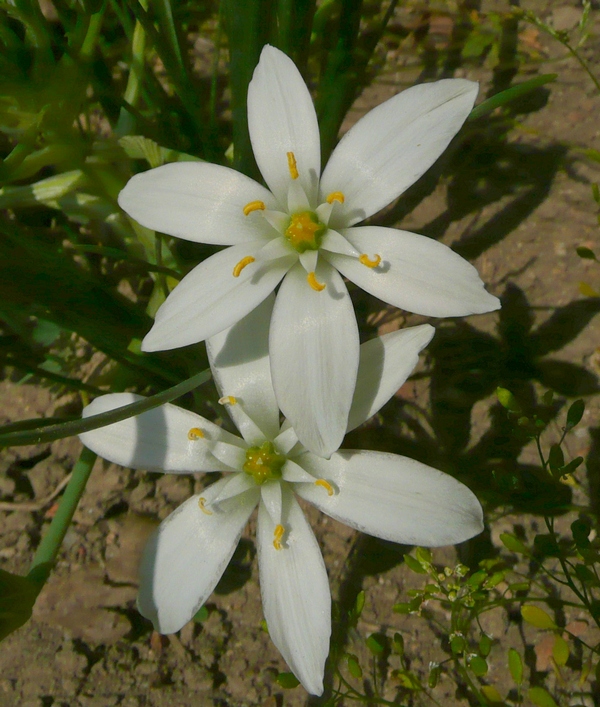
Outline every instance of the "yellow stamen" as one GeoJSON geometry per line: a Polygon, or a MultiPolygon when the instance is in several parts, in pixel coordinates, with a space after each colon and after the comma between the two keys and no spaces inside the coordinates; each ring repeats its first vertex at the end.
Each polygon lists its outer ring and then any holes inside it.
{"type": "Polygon", "coordinates": [[[233,396],[225,396],[221,398],[220,398],[218,402],[223,405],[233,405],[237,404],[237,399],[233,396]]]}
{"type": "Polygon", "coordinates": [[[188,439],[192,440],[196,440],[202,438],[206,437],[205,436],[204,432],[199,428],[191,428],[188,433],[188,439]]]}
{"type": "Polygon", "coordinates": [[[208,510],[205,506],[206,500],[203,496],[198,499],[198,505],[201,511],[206,514],[208,515],[212,515],[213,513],[214,512],[208,510]]]}
{"type": "Polygon", "coordinates": [[[257,200],[248,203],[243,209],[243,213],[247,216],[254,211],[261,210],[265,210],[266,207],[263,201],[257,200]]]}
{"type": "Polygon", "coordinates": [[[334,494],[334,490],[332,486],[326,480],[322,479],[318,479],[318,480],[314,482],[316,486],[319,486],[323,488],[327,491],[328,495],[328,496],[332,496],[334,494]]]}
{"type": "Polygon", "coordinates": [[[281,541],[285,533],[285,529],[283,525],[279,524],[275,527],[273,545],[276,550],[281,550],[282,546],[281,541]]]}
{"type": "Polygon", "coordinates": [[[381,255],[375,254],[374,258],[370,259],[367,254],[362,254],[359,258],[359,262],[365,266],[369,268],[375,268],[380,264],[381,260],[381,255]]]}
{"type": "Polygon", "coordinates": [[[298,178],[299,174],[295,157],[293,152],[287,152],[288,166],[291,178],[294,180],[298,178]]]}
{"type": "Polygon", "coordinates": [[[255,258],[251,256],[246,256],[241,260],[237,263],[233,269],[233,277],[239,277],[244,268],[251,263],[255,262],[255,258]]]}
{"type": "Polygon", "coordinates": [[[307,281],[311,288],[316,291],[319,292],[325,289],[326,285],[317,281],[314,271],[307,274],[307,281]]]}
{"type": "Polygon", "coordinates": [[[331,204],[335,201],[338,201],[340,203],[344,203],[345,199],[344,193],[337,191],[329,194],[326,198],[327,203],[331,204]]]}

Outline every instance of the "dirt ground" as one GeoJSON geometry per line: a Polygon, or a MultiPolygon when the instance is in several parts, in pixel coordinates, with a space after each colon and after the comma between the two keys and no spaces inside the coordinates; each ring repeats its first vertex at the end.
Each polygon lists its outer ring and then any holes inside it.
{"type": "MultiPolygon", "coordinates": [[[[203,484],[202,480],[126,470],[98,460],[53,574],[35,606],[33,620],[6,639],[0,648],[0,707],[144,707],[216,705],[237,707],[317,704],[300,688],[285,691],[275,683],[276,674],[288,670],[263,629],[252,520],[230,568],[208,604],[208,618],[166,638],[157,636],[135,610],[138,558],[149,531],[203,484]]],[[[558,72],[558,80],[537,94],[542,104],[523,111],[507,142],[499,142],[486,128],[472,132],[465,150],[466,169],[441,183],[409,213],[401,206],[387,215],[387,223],[439,238],[473,261],[491,292],[504,297],[505,309],[527,312],[526,330],[537,366],[526,383],[543,391],[553,382],[560,399],[585,398],[587,408],[581,425],[566,443],[569,455],[588,457],[594,439],[598,445],[600,397],[593,395],[600,366],[600,308],[579,293],[580,281],[600,289],[600,267],[576,256],[576,246],[600,249],[599,225],[590,183],[600,182],[600,165],[583,155],[586,148],[600,149],[600,96],[581,66],[556,42],[531,27],[522,27],[521,41],[532,57],[521,69],[518,82],[542,73],[558,72]],[[470,165],[487,154],[494,180],[479,182],[470,165]],[[547,325],[559,311],[573,324],[567,336],[547,325]]],[[[356,533],[310,508],[306,510],[323,550],[334,598],[343,602],[364,588],[368,600],[358,629],[361,634],[402,632],[413,670],[444,658],[438,634],[426,620],[393,614],[391,606],[406,599],[406,589],[421,583],[401,562],[401,552],[356,537],[356,533]],[[374,571],[356,564],[354,557],[366,548],[381,552],[374,571]]],[[[0,568],[24,574],[52,513],[53,500],[35,510],[17,507],[46,499],[67,475],[80,451],[79,440],[67,439],[48,445],[4,450],[0,461],[0,568]]],[[[422,65],[394,47],[394,33],[388,41],[387,68],[363,93],[348,116],[346,128],[364,112],[424,76],[422,65]]],[[[492,653],[487,681],[505,695],[510,688],[505,653],[509,645],[531,654],[540,637],[500,610],[485,616],[485,628],[503,648],[492,653]]],[[[9,376],[0,386],[0,423],[61,412],[74,398],[60,398],[48,387],[18,384],[9,376]]],[[[447,453],[469,454],[489,427],[490,394],[495,386],[466,405],[467,431],[461,450],[442,440],[447,453]]],[[[487,342],[492,353],[504,348],[507,335],[497,313],[469,318],[465,365],[469,362],[469,341],[487,342]]],[[[523,2],[556,27],[570,30],[581,14],[579,3],[523,2]]],[[[498,536],[518,524],[528,532],[541,524],[534,514],[503,515],[495,511],[488,536],[499,547],[498,536]]],[[[395,411],[405,404],[427,406],[435,392],[428,376],[401,389],[395,411]]],[[[445,677],[433,693],[441,705],[468,704],[454,682],[445,677]]],[[[596,503],[598,482],[581,469],[575,501],[596,503]]],[[[596,21],[583,54],[600,74],[600,23],[596,21]]],[[[480,68],[458,69],[454,75],[482,81],[482,97],[493,77],[484,61],[480,68]]],[[[405,321],[397,313],[377,314],[372,302],[369,321],[381,331],[405,321]]],[[[432,33],[431,51],[445,42],[453,19],[441,13],[432,33]]],[[[351,443],[378,447],[378,429],[371,427],[354,436],[351,443]]],[[[390,658],[381,694],[393,701],[398,686],[389,675],[397,664],[390,658]]],[[[562,679],[573,686],[573,704],[592,704],[592,698],[575,697],[578,673],[566,668],[562,679]]],[[[455,549],[436,550],[435,559],[443,565],[455,563],[455,549]]],[[[415,21],[415,12],[401,9],[391,28],[415,21]]],[[[533,449],[525,447],[518,463],[535,464],[533,449]]],[[[482,3],[482,11],[506,10],[507,2],[482,3]]],[[[473,490],[486,486],[486,469],[481,469],[473,490]]],[[[359,654],[365,649],[350,635],[348,649],[359,654]]],[[[444,349],[434,349],[433,360],[442,361],[444,349]]],[[[442,341],[448,324],[436,322],[442,341]]],[[[542,662],[535,667],[539,673],[553,672],[542,662]]],[[[426,704],[426,697],[416,695],[412,704],[426,704]]],[[[586,626],[586,640],[599,640],[586,626]]]]}

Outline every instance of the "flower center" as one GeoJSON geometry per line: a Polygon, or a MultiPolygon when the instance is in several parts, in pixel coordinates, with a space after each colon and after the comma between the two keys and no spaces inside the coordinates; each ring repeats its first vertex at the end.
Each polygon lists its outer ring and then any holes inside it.
{"type": "Polygon", "coordinates": [[[257,485],[262,485],[265,481],[273,479],[280,479],[282,475],[282,468],[286,461],[285,457],[275,451],[274,445],[270,441],[266,441],[259,447],[250,447],[246,452],[246,461],[243,466],[243,470],[247,473],[252,476],[257,485]]]}
{"type": "Polygon", "coordinates": [[[286,238],[297,252],[303,253],[307,250],[317,250],[321,247],[322,238],[327,228],[325,225],[320,222],[315,213],[308,211],[293,214],[289,225],[284,234],[286,238]]]}

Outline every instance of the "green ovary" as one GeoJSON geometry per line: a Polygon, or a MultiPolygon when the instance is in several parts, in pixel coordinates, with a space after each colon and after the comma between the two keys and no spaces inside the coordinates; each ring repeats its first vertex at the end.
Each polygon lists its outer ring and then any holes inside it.
{"type": "Polygon", "coordinates": [[[273,479],[280,479],[282,475],[282,468],[286,461],[285,457],[275,451],[274,445],[270,442],[266,441],[259,447],[252,447],[247,450],[246,455],[246,461],[243,466],[243,470],[247,473],[252,476],[257,485],[262,485],[265,481],[273,479]]]}
{"type": "Polygon", "coordinates": [[[302,253],[308,250],[317,250],[321,247],[322,238],[327,228],[325,225],[320,222],[314,213],[307,211],[297,213],[292,215],[290,223],[284,234],[286,238],[296,251],[302,253]]]}

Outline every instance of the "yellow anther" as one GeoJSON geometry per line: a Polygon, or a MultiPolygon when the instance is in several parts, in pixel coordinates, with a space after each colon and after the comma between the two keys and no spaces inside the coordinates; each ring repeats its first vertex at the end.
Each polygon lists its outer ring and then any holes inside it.
{"type": "Polygon", "coordinates": [[[237,399],[233,396],[229,395],[231,396],[225,396],[220,398],[218,402],[223,405],[233,405],[237,404],[237,399]]]}
{"type": "Polygon", "coordinates": [[[319,292],[325,289],[326,285],[317,281],[314,271],[307,274],[307,281],[311,288],[316,291],[319,292]]]}
{"type": "Polygon", "coordinates": [[[334,494],[334,490],[332,486],[326,480],[322,479],[318,479],[318,480],[314,482],[316,486],[319,486],[323,488],[327,491],[328,495],[328,496],[332,496],[334,494]]]}
{"type": "Polygon", "coordinates": [[[192,440],[196,440],[202,438],[206,437],[205,436],[204,432],[199,428],[191,428],[188,433],[188,439],[192,440]]]}
{"type": "Polygon", "coordinates": [[[275,526],[274,535],[273,545],[276,550],[281,550],[282,546],[281,541],[285,533],[285,529],[283,525],[279,524],[275,526]]]}
{"type": "Polygon", "coordinates": [[[251,256],[246,256],[241,260],[237,263],[233,269],[233,277],[239,277],[244,268],[251,263],[255,262],[255,258],[251,256]]]}
{"type": "Polygon", "coordinates": [[[367,254],[363,254],[359,256],[359,262],[365,266],[369,268],[375,268],[380,264],[381,260],[381,255],[375,254],[374,258],[370,259],[367,254]]]}
{"type": "Polygon", "coordinates": [[[293,152],[287,152],[288,166],[291,178],[294,180],[298,178],[299,174],[295,157],[293,152]]]}
{"type": "Polygon", "coordinates": [[[208,510],[205,506],[206,500],[203,496],[198,499],[198,505],[201,511],[206,514],[208,515],[212,515],[213,513],[214,512],[208,510]]]}
{"type": "Polygon", "coordinates": [[[263,201],[258,200],[250,202],[243,208],[243,213],[247,216],[254,211],[261,210],[265,210],[266,207],[263,201]]]}
{"type": "Polygon", "coordinates": [[[335,201],[338,201],[340,203],[344,203],[345,199],[344,193],[337,191],[329,194],[326,198],[327,203],[331,204],[335,201]]]}

